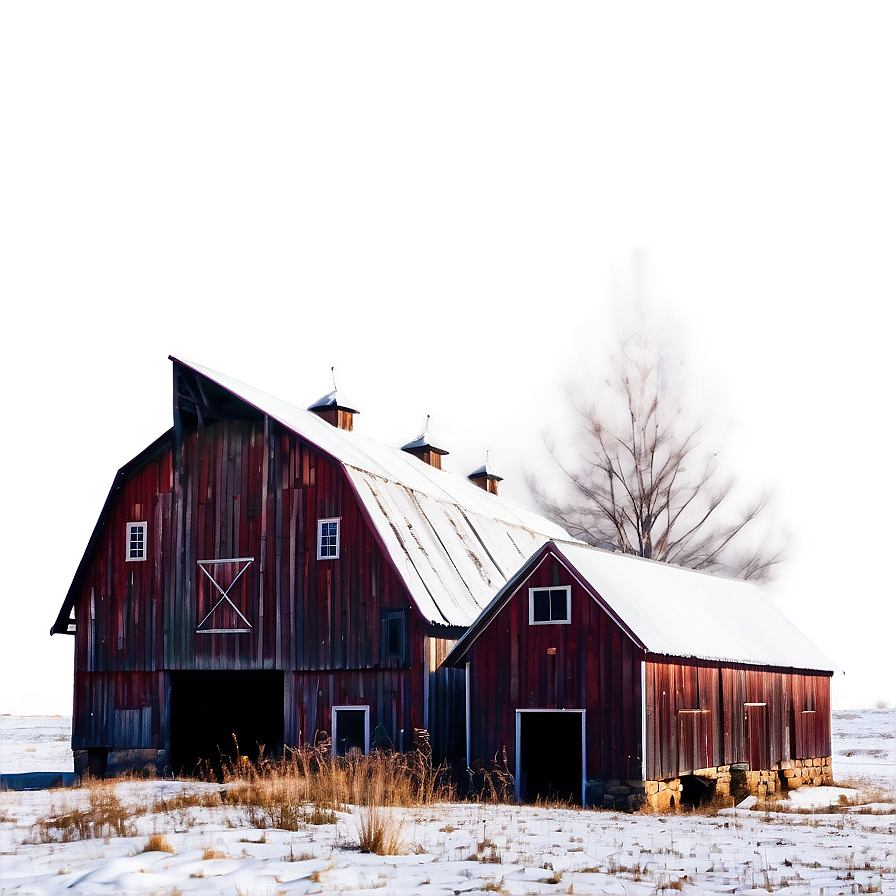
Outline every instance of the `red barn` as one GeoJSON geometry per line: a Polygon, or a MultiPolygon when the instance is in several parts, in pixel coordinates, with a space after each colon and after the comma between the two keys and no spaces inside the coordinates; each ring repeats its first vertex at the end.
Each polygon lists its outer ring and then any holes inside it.
{"type": "Polygon", "coordinates": [[[130,766],[180,770],[231,749],[235,737],[243,754],[330,737],[335,752],[382,743],[406,750],[416,729],[431,729],[437,754],[463,756],[463,691],[452,686],[459,673],[440,664],[450,648],[526,558],[548,539],[569,537],[558,526],[492,493],[497,476],[487,467],[466,478],[440,469],[445,450],[426,432],[401,450],[384,446],[352,430],[356,409],[338,390],[302,410],[202,366],[174,358],[174,427],[119,470],[52,630],[76,638],[72,745],[77,769],[103,773],[130,766]]]}
{"type": "Polygon", "coordinates": [[[712,793],[768,793],[790,784],[831,782],[830,679],[836,667],[778,611],[754,585],[578,544],[552,542],[541,547],[507,582],[446,658],[445,665],[466,671],[467,761],[506,752],[520,800],[555,795],[592,805],[632,809],[646,802],[657,807],[701,802],[712,793]]]}

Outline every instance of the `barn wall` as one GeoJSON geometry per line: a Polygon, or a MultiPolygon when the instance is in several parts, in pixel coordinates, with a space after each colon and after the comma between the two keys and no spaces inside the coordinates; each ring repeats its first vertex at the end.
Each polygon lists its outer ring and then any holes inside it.
{"type": "MultiPolygon", "coordinates": [[[[389,731],[423,727],[426,713],[424,653],[425,625],[375,536],[341,466],[308,446],[301,438],[268,421],[222,421],[183,434],[178,457],[169,450],[130,475],[111,500],[76,603],[75,742],[81,747],[139,743],[165,747],[163,690],[136,673],[187,670],[280,670],[312,673],[344,670],[349,674],[325,676],[326,686],[314,687],[315,675],[299,676],[286,701],[287,742],[311,738],[322,723],[313,694],[321,689],[338,703],[351,703],[370,693],[389,731]],[[252,626],[246,633],[198,633],[197,627],[221,597],[197,561],[231,559],[233,564],[206,566],[225,588],[246,562],[237,558],[253,558],[227,595],[252,626]],[[384,657],[381,648],[381,610],[404,610],[406,650],[402,656],[384,657]],[[317,520],[332,517],[340,518],[340,557],[333,560],[317,560],[317,520]],[[126,522],[148,521],[146,561],[125,562],[126,522]],[[113,694],[142,680],[148,708],[120,710],[113,694]]],[[[248,627],[226,601],[217,608],[204,628],[248,627]]]]}
{"type": "Polygon", "coordinates": [[[72,749],[84,749],[90,747],[114,747],[118,749],[160,749],[160,734],[165,707],[165,674],[157,672],[102,672],[76,672],[72,744],[72,749]]]}
{"type": "Polygon", "coordinates": [[[167,449],[157,460],[151,460],[122,485],[107,512],[105,526],[94,549],[89,569],[75,604],[76,632],[75,666],[77,670],[93,672],[123,672],[152,671],[159,667],[162,639],[162,596],[164,572],[170,563],[170,555],[165,551],[173,473],[171,452],[167,449]],[[126,528],[127,522],[147,522],[147,561],[129,562],[125,558],[126,528]]]}
{"type": "Polygon", "coordinates": [[[753,770],[772,768],[787,760],[830,756],[830,676],[765,668],[692,661],[671,662],[654,658],[646,663],[645,674],[647,701],[647,780],[671,779],[699,768],[747,763],[753,770]],[[815,713],[802,711],[815,706],[815,713]]]}
{"type": "Polygon", "coordinates": [[[431,742],[435,756],[454,762],[465,760],[466,743],[465,734],[465,674],[463,670],[441,665],[456,641],[429,636],[424,645],[426,679],[428,683],[426,696],[428,709],[426,725],[431,734],[431,742]]]}
{"type": "Polygon", "coordinates": [[[792,674],[790,683],[791,705],[791,732],[790,759],[802,759],[831,756],[831,677],[826,675],[792,674]]]}
{"type": "MultiPolygon", "coordinates": [[[[311,449],[303,440],[271,423],[270,439],[266,439],[263,423],[221,422],[195,432],[184,440],[182,473],[177,480],[174,516],[186,520],[180,581],[166,592],[166,668],[265,668],[315,670],[406,666],[406,660],[380,658],[381,609],[388,608],[411,610],[410,598],[383,553],[340,465],[311,449]],[[196,564],[201,559],[254,558],[231,595],[254,631],[244,634],[198,634],[195,627],[210,609],[217,594],[196,564]],[[317,560],[317,520],[323,518],[340,518],[340,558],[333,560],[317,560]]],[[[422,622],[416,612],[408,614],[409,636],[420,635],[422,622]]]]}
{"type": "Polygon", "coordinates": [[[413,741],[413,729],[422,727],[423,680],[421,675],[411,676],[406,669],[323,672],[296,672],[288,676],[285,717],[286,742],[293,745],[314,744],[321,736],[333,737],[331,706],[337,705],[369,706],[370,735],[373,742],[390,743],[395,749],[409,749],[413,741]]]}
{"type": "MultiPolygon", "coordinates": [[[[270,453],[265,450],[264,424],[222,421],[185,438],[180,473],[173,477],[171,452],[147,465],[123,485],[111,507],[77,603],[76,668],[87,671],[175,669],[304,669],[406,667],[411,657],[380,657],[381,611],[386,608],[408,610],[407,637],[410,643],[423,642],[423,623],[375,537],[340,466],[307,447],[297,436],[280,431],[273,436],[270,453]],[[196,628],[221,596],[198,565],[198,560],[253,559],[229,595],[253,629],[245,634],[202,634],[196,628]],[[340,517],[340,559],[317,561],[317,519],[340,517]],[[147,561],[125,562],[125,523],[147,520],[147,561]]],[[[220,628],[244,625],[225,601],[209,621],[220,628]]],[[[209,567],[225,587],[243,564],[234,563],[224,567],[209,567]]]]}
{"type": "Polygon", "coordinates": [[[469,651],[471,698],[471,760],[490,760],[505,747],[512,766],[516,749],[516,709],[586,709],[586,777],[608,779],[640,778],[641,692],[641,651],[553,556],[547,556],[478,637],[469,651]],[[529,588],[571,584],[571,624],[529,625],[529,588]]]}

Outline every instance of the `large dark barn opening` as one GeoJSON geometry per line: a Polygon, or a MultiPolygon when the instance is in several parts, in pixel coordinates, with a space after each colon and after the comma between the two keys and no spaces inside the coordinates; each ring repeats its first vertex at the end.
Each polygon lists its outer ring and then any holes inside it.
{"type": "Polygon", "coordinates": [[[256,760],[262,746],[266,754],[276,753],[282,748],[284,732],[284,676],[282,672],[259,671],[245,672],[217,671],[213,672],[178,672],[171,675],[170,749],[172,770],[178,774],[190,774],[208,767],[220,778],[223,761],[236,759],[238,746],[240,754],[256,760]]]}
{"type": "Polygon", "coordinates": [[[520,796],[523,802],[534,802],[539,799],[565,801],[582,804],[583,770],[583,713],[577,711],[529,712],[518,712],[519,743],[518,776],[520,796]]]}

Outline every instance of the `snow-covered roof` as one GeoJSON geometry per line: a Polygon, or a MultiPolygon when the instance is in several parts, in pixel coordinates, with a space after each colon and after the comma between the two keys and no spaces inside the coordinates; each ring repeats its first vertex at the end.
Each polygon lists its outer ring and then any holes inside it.
{"type": "Polygon", "coordinates": [[[171,357],[172,361],[207,378],[275,420],[342,464],[417,606],[429,621],[455,626],[468,626],[530,555],[550,539],[569,540],[569,534],[551,521],[510,501],[486,492],[461,475],[431,467],[410,453],[382,444],[360,433],[336,428],[308,410],[301,409],[219,372],[190,361],[171,357]]]}
{"type": "Polygon", "coordinates": [[[340,409],[354,413],[360,413],[360,411],[342,390],[335,388],[307,407],[311,410],[330,408],[340,409]]]}
{"type": "MultiPolygon", "coordinates": [[[[841,670],[776,607],[757,586],[745,581],[727,578],[576,543],[554,543],[549,549],[611,610],[647,652],[658,655],[831,672],[841,670]]],[[[494,615],[508,602],[538,561],[539,551],[530,559],[496,597],[477,622],[457,644],[446,662],[451,663],[463,656],[494,615]]]]}

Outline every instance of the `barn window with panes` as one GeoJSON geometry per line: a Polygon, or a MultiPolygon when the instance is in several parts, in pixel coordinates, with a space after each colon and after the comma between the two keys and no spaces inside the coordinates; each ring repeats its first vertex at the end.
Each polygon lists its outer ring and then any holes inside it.
{"type": "Polygon", "coordinates": [[[339,555],[339,518],[335,519],[322,519],[318,521],[318,559],[338,559],[339,555]]]}
{"type": "Polygon", "coordinates": [[[126,561],[142,561],[146,559],[146,522],[128,522],[126,529],[126,561]]]}
{"type": "Polygon", "coordinates": [[[387,609],[382,609],[381,620],[381,654],[383,659],[396,659],[404,661],[406,653],[406,619],[407,611],[403,609],[387,609]]]}
{"type": "Polygon", "coordinates": [[[570,620],[570,586],[546,588],[530,588],[529,593],[529,624],[568,624],[570,620]]]}

